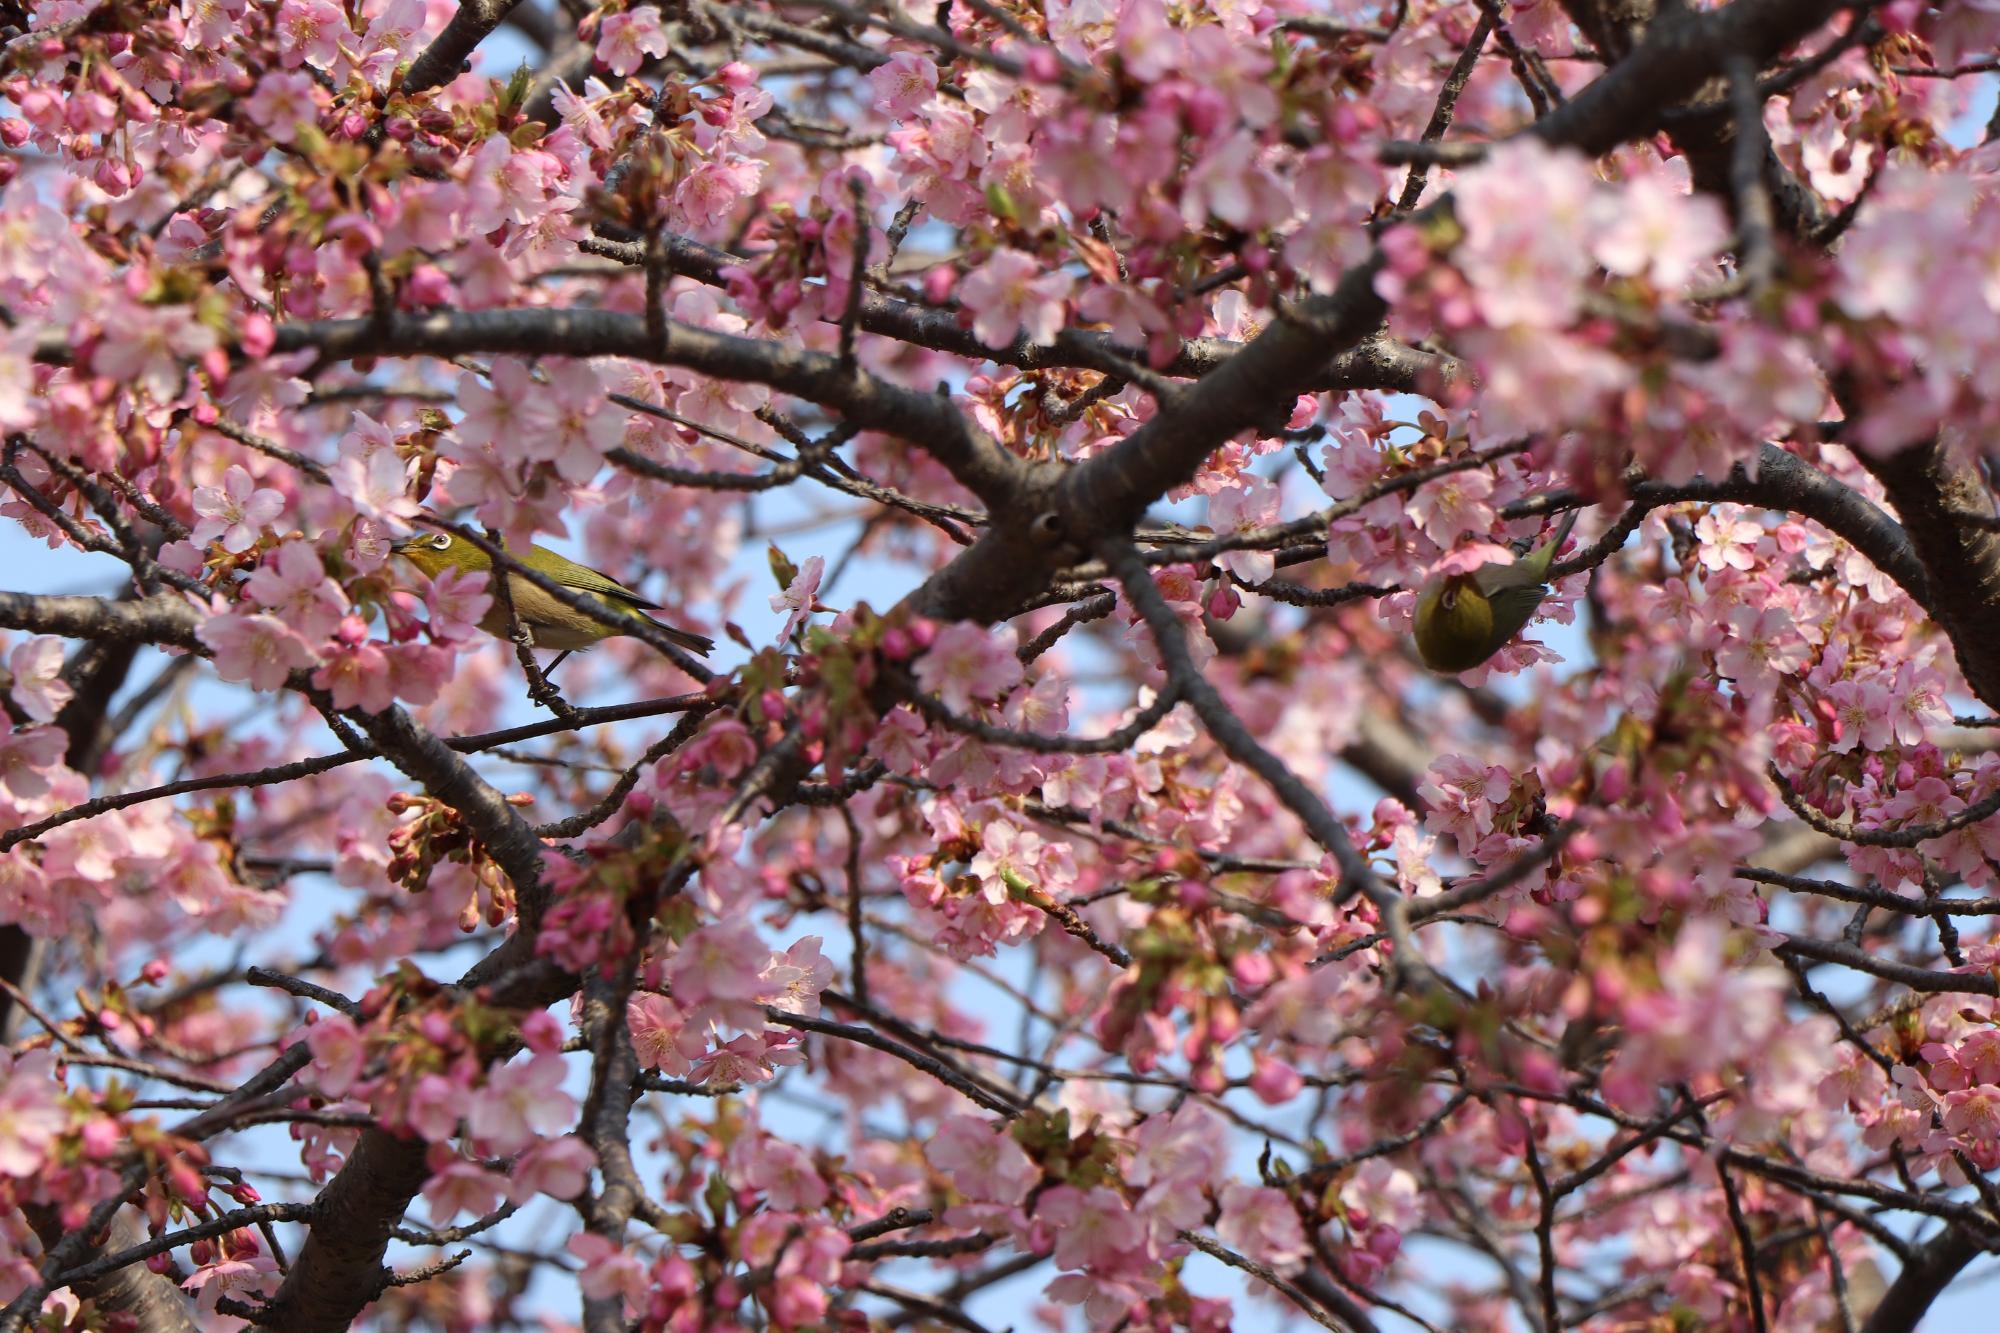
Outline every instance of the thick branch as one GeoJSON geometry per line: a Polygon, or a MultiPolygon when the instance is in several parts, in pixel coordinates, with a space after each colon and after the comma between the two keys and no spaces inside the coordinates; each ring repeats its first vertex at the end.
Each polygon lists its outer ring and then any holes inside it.
{"type": "Polygon", "coordinates": [[[114,601],[90,596],[46,596],[0,591],[0,628],[92,640],[164,644],[189,648],[199,647],[195,633],[202,615],[183,598],[167,593],[135,601],[114,601]]]}
{"type": "Polygon", "coordinates": [[[2000,533],[1976,520],[1993,516],[1993,500],[1975,470],[1953,458],[1941,443],[1930,441],[1910,446],[1887,460],[1863,458],[1884,486],[1889,502],[1895,507],[1918,561],[1931,577],[1932,597],[1927,607],[1950,638],[1966,682],[1986,706],[2000,710],[2000,533]]]}
{"type": "MultiPolygon", "coordinates": [[[[153,1271],[129,1256],[124,1263],[113,1266],[98,1264],[66,1283],[79,1298],[93,1303],[100,1315],[115,1321],[122,1319],[144,1333],[198,1333],[200,1326],[184,1293],[171,1278],[153,1271]]],[[[89,1252],[94,1259],[108,1250],[114,1256],[126,1255],[146,1239],[128,1212],[113,1220],[103,1246],[89,1252]]],[[[48,1205],[29,1205],[22,1210],[46,1246],[51,1247],[64,1235],[55,1207],[48,1205]]]]}
{"type": "Polygon", "coordinates": [[[1696,93],[1719,72],[1726,57],[1739,56],[1763,64],[1850,6],[1840,0],[1738,0],[1720,9],[1704,11],[1678,7],[1655,22],[1629,56],[1540,121],[1532,132],[1543,139],[1597,155],[1658,127],[1662,112],[1696,93]]]}
{"type": "Polygon", "coordinates": [[[648,334],[643,316],[584,308],[477,311],[307,322],[280,326],[275,350],[315,349],[331,358],[424,355],[447,358],[481,352],[582,357],[614,356],[686,366],[719,379],[764,384],[835,410],[854,424],[917,442],[969,489],[993,506],[1015,493],[1026,466],[969,423],[947,397],[906,389],[841,364],[836,357],[781,343],[732,336],[672,321],[666,348],[648,334]]]}
{"type": "Polygon", "coordinates": [[[459,7],[447,25],[410,66],[401,85],[402,93],[413,94],[441,86],[458,77],[471,54],[485,38],[506,19],[520,0],[461,0],[459,7]]]}
{"type": "Polygon", "coordinates": [[[1963,1227],[1949,1225],[1905,1265],[1863,1328],[1862,1333],[1911,1333],[1947,1285],[1975,1258],[1984,1251],[1982,1246],[1963,1227]]]}

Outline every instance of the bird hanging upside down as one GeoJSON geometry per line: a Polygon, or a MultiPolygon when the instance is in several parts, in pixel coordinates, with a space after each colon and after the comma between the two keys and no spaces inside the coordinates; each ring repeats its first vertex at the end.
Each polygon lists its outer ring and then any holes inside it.
{"type": "Polygon", "coordinates": [[[1476,668],[1508,644],[1528,623],[1549,591],[1545,581],[1554,556],[1578,520],[1578,510],[1567,514],[1551,538],[1512,564],[1491,562],[1469,572],[1434,576],[1419,592],[1413,616],[1414,636],[1420,657],[1430,670],[1451,675],[1476,668]]]}

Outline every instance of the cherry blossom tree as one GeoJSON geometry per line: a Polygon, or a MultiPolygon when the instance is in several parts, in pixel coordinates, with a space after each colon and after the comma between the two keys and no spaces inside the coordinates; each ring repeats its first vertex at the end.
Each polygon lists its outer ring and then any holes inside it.
{"type": "Polygon", "coordinates": [[[0,512],[87,596],[0,592],[0,1329],[285,1329],[1187,1328],[1912,1330],[2000,1238],[2000,645],[2000,134],[1995,0],[1187,0],[127,0],[0,4],[0,512]],[[1580,519],[1527,633],[1463,676],[1423,672],[1409,636],[1426,579],[1513,558],[1572,513],[1580,519]],[[632,624],[515,559],[538,536],[660,601],[662,619],[725,641],[707,664],[643,624],[547,676],[511,592],[531,585],[616,628],[632,624]],[[391,545],[453,530],[487,566],[424,578],[391,545]]]}

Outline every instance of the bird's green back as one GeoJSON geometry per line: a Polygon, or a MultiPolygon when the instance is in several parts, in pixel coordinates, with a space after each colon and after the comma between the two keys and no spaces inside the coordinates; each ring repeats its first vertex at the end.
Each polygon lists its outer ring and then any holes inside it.
{"type": "MultiPolygon", "coordinates": [[[[608,576],[537,545],[531,545],[525,556],[517,557],[522,565],[566,587],[591,593],[626,608],[659,609],[657,605],[608,576]]],[[[469,573],[491,570],[492,560],[483,549],[449,532],[420,536],[399,547],[399,553],[432,578],[448,567],[469,573]]]]}
{"type": "Polygon", "coordinates": [[[1480,568],[1475,575],[1481,589],[1491,597],[1508,588],[1535,588],[1545,582],[1556,552],[1567,538],[1578,518],[1578,510],[1568,513],[1550,538],[1511,564],[1489,564],[1480,568]]]}

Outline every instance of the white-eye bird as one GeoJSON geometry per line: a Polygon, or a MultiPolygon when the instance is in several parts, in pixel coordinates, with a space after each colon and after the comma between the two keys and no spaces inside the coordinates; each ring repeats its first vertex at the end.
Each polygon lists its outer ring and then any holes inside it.
{"type": "Polygon", "coordinates": [[[1551,538],[1512,563],[1488,563],[1468,572],[1434,576],[1419,592],[1413,616],[1414,636],[1421,660],[1432,671],[1454,675],[1478,667],[1505,646],[1525,627],[1547,595],[1546,576],[1556,554],[1577,521],[1578,510],[1567,513],[1551,538]]]}

